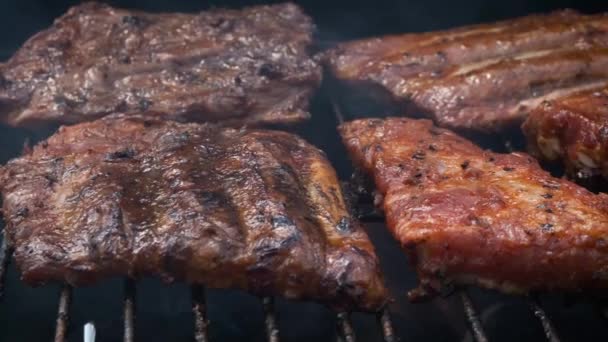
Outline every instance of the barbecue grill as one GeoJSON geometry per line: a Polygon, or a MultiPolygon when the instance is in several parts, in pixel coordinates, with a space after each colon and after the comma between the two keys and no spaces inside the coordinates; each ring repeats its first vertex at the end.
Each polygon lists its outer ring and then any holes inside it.
{"type": "MultiPolygon", "coordinates": [[[[408,267],[406,257],[384,226],[382,216],[373,210],[367,195],[359,189],[363,182],[347,160],[335,128],[341,122],[370,113],[333,99],[330,81],[313,101],[311,121],[292,129],[325,151],[342,178],[358,213],[377,249],[394,301],[377,315],[330,311],[316,304],[290,302],[273,298],[256,298],[234,291],[209,290],[199,286],[188,289],[183,283],[166,287],[154,280],[113,279],[90,288],[74,289],[67,285],[52,285],[35,289],[28,288],[19,282],[17,272],[10,265],[11,248],[3,240],[0,250],[0,341],[83,341],[83,323],[92,322],[97,330],[97,341],[267,341],[271,342],[284,341],[428,341],[531,341],[608,340],[607,314],[601,303],[583,298],[568,299],[544,294],[522,298],[503,295],[484,290],[459,288],[429,303],[413,304],[407,302],[405,292],[415,286],[415,273],[408,267]]],[[[489,5],[474,1],[461,1],[457,8],[444,1],[435,0],[397,3],[387,2],[360,5],[344,2],[310,2],[301,4],[318,24],[320,46],[331,45],[336,41],[371,35],[435,29],[476,22],[493,20],[571,6],[586,11],[608,10],[601,1],[570,3],[565,1],[528,4],[523,0],[489,5]]],[[[68,3],[53,6],[42,2],[21,0],[21,5],[9,4],[3,15],[3,40],[9,44],[2,47],[3,61],[31,34],[49,25],[52,19],[66,10],[68,3]],[[26,13],[37,7],[40,21],[31,19],[18,24],[20,13],[26,13]]],[[[1,161],[17,156],[25,141],[36,142],[53,131],[34,133],[0,126],[1,161]]],[[[196,2],[176,4],[169,1],[113,1],[111,5],[161,11],[179,10],[190,11],[203,9],[196,2]]],[[[505,150],[522,145],[519,139],[477,137],[476,142],[484,146],[500,147],[505,150]]],[[[228,4],[216,2],[217,6],[237,7],[244,4],[240,0],[228,4]]]]}

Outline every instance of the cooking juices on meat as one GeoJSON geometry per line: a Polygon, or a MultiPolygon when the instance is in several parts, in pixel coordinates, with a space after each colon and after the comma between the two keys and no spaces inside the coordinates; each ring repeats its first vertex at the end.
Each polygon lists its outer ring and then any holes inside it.
{"type": "Polygon", "coordinates": [[[385,303],[386,295],[375,251],[360,223],[349,214],[335,172],[321,151],[294,135],[280,131],[223,128],[210,124],[187,124],[137,117],[110,116],[96,121],[65,127],[21,157],[10,161],[0,172],[6,235],[14,249],[14,258],[25,282],[34,285],[54,281],[84,286],[110,276],[158,276],[168,281],[179,280],[215,288],[239,288],[258,295],[280,295],[288,298],[317,300],[339,309],[377,310],[385,303]]]}
{"type": "Polygon", "coordinates": [[[72,8],[49,28],[33,36],[5,63],[0,65],[0,121],[16,126],[33,126],[51,123],[74,123],[93,120],[111,113],[149,111],[158,117],[183,121],[219,121],[236,124],[294,123],[309,119],[308,100],[321,81],[321,68],[308,54],[314,28],[312,20],[295,4],[247,7],[241,10],[216,9],[196,14],[165,13],[156,14],[120,9],[97,3],[86,3],[72,8]]]}
{"type": "Polygon", "coordinates": [[[584,15],[569,10],[543,15],[536,15],[493,23],[470,26],[450,30],[415,34],[394,35],[345,43],[326,53],[324,60],[336,78],[351,86],[369,89],[383,89],[393,101],[405,106],[407,114],[427,114],[441,126],[471,130],[494,131],[523,121],[530,112],[544,101],[559,98],[585,90],[601,88],[608,84],[608,14],[584,15]]]}
{"type": "Polygon", "coordinates": [[[435,127],[431,121],[400,118],[366,119],[349,122],[339,128],[352,159],[374,179],[389,230],[401,243],[417,270],[420,283],[419,288],[410,292],[412,299],[419,299],[436,293],[454,284],[474,284],[511,293],[525,293],[537,290],[592,291],[606,290],[608,282],[608,195],[594,194],[567,180],[555,178],[541,169],[533,158],[523,153],[499,154],[484,150],[452,132],[435,127]]]}

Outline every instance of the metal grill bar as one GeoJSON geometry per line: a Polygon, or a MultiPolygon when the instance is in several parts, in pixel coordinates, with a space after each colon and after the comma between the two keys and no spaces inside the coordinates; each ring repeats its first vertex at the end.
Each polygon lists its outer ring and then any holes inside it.
{"type": "Polygon", "coordinates": [[[279,337],[279,332],[276,315],[274,311],[274,301],[272,297],[266,297],[262,299],[264,308],[265,318],[265,324],[267,336],[267,340],[270,342],[279,342],[280,338],[279,337]]]}
{"type": "Polygon", "coordinates": [[[528,302],[531,309],[535,315],[540,321],[544,331],[546,337],[548,341],[553,342],[560,342],[558,335],[553,325],[548,316],[544,310],[540,305],[538,298],[530,298],[528,302]]]}
{"type": "Polygon", "coordinates": [[[68,326],[69,328],[69,308],[71,303],[72,295],[72,288],[69,284],[65,284],[62,289],[60,294],[58,308],[58,312],[56,320],[56,326],[54,342],[62,342],[66,341],[68,326]]]}
{"type": "Polygon", "coordinates": [[[346,342],[356,342],[356,338],[354,330],[350,318],[350,314],[346,312],[342,312],[337,315],[338,334],[339,340],[346,342]]]}
{"type": "Polygon", "coordinates": [[[205,291],[204,287],[200,286],[193,286],[191,289],[192,303],[193,301],[192,309],[194,317],[195,341],[198,342],[208,342],[208,338],[207,331],[208,322],[206,318],[206,310],[205,291]]]}
{"type": "Polygon", "coordinates": [[[136,299],[136,286],[135,281],[126,278],[124,286],[124,329],[123,342],[134,342],[135,338],[135,321],[136,299]]]}
{"type": "Polygon", "coordinates": [[[472,301],[466,291],[467,290],[460,290],[459,295],[461,298],[464,308],[466,317],[474,337],[475,341],[480,342],[488,342],[487,338],[480,320],[472,301]]]}
{"type": "Polygon", "coordinates": [[[392,325],[390,314],[388,308],[384,308],[378,315],[378,321],[382,329],[383,338],[385,342],[396,342],[396,339],[392,325]]]}
{"type": "Polygon", "coordinates": [[[6,240],[6,238],[4,238],[0,247],[0,301],[2,300],[4,292],[4,287],[6,276],[6,274],[10,259],[10,249],[6,240]]]}

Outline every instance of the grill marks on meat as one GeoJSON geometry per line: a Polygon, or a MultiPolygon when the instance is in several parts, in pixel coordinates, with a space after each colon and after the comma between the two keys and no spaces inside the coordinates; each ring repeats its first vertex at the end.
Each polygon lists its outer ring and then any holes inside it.
{"type": "Polygon", "coordinates": [[[335,172],[321,151],[294,135],[276,131],[223,129],[213,125],[183,124],[138,118],[107,117],[94,122],[61,128],[59,132],[34,148],[32,152],[7,164],[0,174],[3,193],[7,235],[15,249],[14,256],[24,281],[33,285],[50,281],[65,281],[73,285],[89,284],[108,276],[127,275],[134,277],[149,275],[159,276],[168,281],[181,280],[217,288],[240,288],[259,295],[280,295],[290,298],[319,300],[338,308],[378,309],[384,303],[386,294],[374,249],[358,222],[348,213],[335,172]]]}
{"type": "Polygon", "coordinates": [[[313,22],[294,4],[250,7],[242,10],[212,10],[196,14],[155,14],[117,9],[99,3],[87,3],[72,8],[49,28],[35,35],[6,63],[0,66],[0,108],[1,120],[18,127],[50,122],[73,123],[92,120],[111,113],[149,111],[166,118],[193,121],[227,121],[231,123],[291,123],[308,119],[308,99],[321,81],[321,67],[309,57],[307,50],[312,43],[313,22]]]}
{"type": "Polygon", "coordinates": [[[389,229],[402,244],[418,271],[420,288],[410,293],[414,299],[435,293],[454,283],[475,284],[514,293],[522,293],[538,290],[600,290],[608,287],[608,245],[605,238],[608,233],[608,196],[594,194],[566,180],[552,177],[529,156],[521,153],[499,154],[483,150],[452,132],[434,127],[431,121],[395,118],[358,120],[344,124],[340,129],[344,141],[354,161],[373,177],[378,190],[383,197],[382,204],[389,229]]]}
{"type": "Polygon", "coordinates": [[[494,23],[470,26],[444,31],[383,37],[346,43],[329,52],[324,59],[336,77],[356,86],[382,85],[396,100],[406,104],[410,113],[421,111],[430,115],[438,124],[451,127],[484,130],[494,130],[523,120],[530,110],[545,100],[608,82],[608,15],[582,15],[572,11],[563,11],[545,15],[538,15],[494,23]]]}
{"type": "Polygon", "coordinates": [[[544,102],[533,111],[524,123],[522,127],[527,137],[529,149],[535,156],[548,160],[562,159],[569,174],[578,178],[584,178],[596,175],[608,176],[608,84],[599,87],[577,92],[570,95],[544,102]]]}

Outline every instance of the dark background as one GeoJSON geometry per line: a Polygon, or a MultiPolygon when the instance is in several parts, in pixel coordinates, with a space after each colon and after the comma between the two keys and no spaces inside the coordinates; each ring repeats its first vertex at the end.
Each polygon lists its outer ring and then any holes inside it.
{"type": "MultiPolygon", "coordinates": [[[[322,46],[331,45],[338,41],[388,33],[425,31],[496,20],[562,8],[573,8],[589,13],[608,11],[608,1],[524,0],[496,1],[450,0],[380,1],[322,1],[298,1],[318,24],[318,39],[322,46]]],[[[370,225],[368,230],[379,252],[388,283],[397,300],[391,307],[395,327],[402,341],[471,341],[458,297],[454,296],[424,304],[409,304],[404,299],[405,291],[415,286],[416,281],[403,254],[382,225],[370,225]]],[[[28,288],[19,283],[17,270],[10,267],[4,301],[0,305],[0,341],[50,341],[53,335],[59,287],[55,285],[34,289],[28,288]]],[[[138,282],[137,341],[192,341],[192,322],[189,291],[184,284],[166,286],[155,280],[138,282]]],[[[262,306],[256,298],[233,291],[208,291],[211,341],[264,341],[262,306]]],[[[114,279],[94,287],[75,290],[69,341],[82,341],[82,325],[88,321],[95,321],[99,341],[120,341],[122,337],[122,280],[114,279]]],[[[509,297],[486,291],[472,290],[471,292],[491,341],[536,341],[544,339],[542,329],[523,299],[509,297]]],[[[79,1],[3,0],[0,6],[0,59],[5,60],[32,34],[50,25],[54,19],[79,1]]],[[[544,295],[543,303],[564,341],[608,340],[608,325],[591,301],[564,304],[562,298],[544,295]]],[[[322,341],[334,339],[334,314],[317,305],[279,302],[279,310],[282,341],[322,341]]],[[[324,95],[317,95],[312,106],[313,120],[298,129],[299,133],[327,152],[344,179],[351,171],[343,149],[336,136],[335,128],[336,122],[331,112],[331,106],[324,95]]],[[[108,1],[111,5],[153,11],[197,11],[212,7],[239,7],[263,1],[206,1],[126,0],[108,1]]],[[[0,126],[0,163],[17,156],[25,140],[36,141],[50,132],[30,132],[0,126]]],[[[359,341],[381,341],[374,316],[359,314],[353,317],[359,341]]]]}

